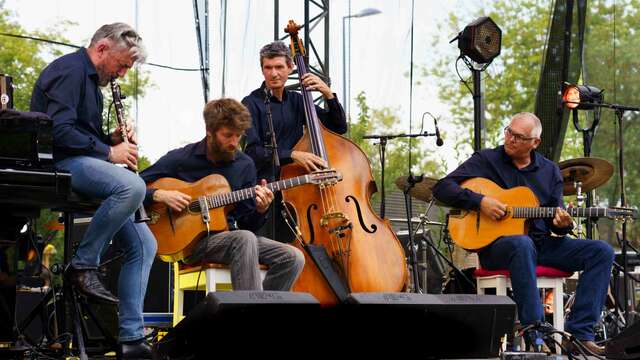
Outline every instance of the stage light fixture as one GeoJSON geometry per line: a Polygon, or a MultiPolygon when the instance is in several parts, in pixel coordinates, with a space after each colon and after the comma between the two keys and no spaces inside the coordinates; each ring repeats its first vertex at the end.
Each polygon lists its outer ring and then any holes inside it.
{"type": "Polygon", "coordinates": [[[562,97],[563,103],[568,109],[591,110],[603,103],[604,97],[603,90],[592,86],[582,85],[565,84],[562,97]]]}
{"type": "Polygon", "coordinates": [[[461,53],[477,63],[482,64],[487,64],[500,54],[501,48],[501,30],[490,17],[480,17],[466,26],[462,32],[457,35],[458,47],[461,53]]]}

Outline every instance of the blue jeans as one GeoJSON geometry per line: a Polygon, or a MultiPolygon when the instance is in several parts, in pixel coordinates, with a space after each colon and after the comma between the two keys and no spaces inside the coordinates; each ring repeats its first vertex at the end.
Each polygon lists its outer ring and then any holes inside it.
{"type": "Polygon", "coordinates": [[[614,256],[614,252],[610,245],[602,241],[564,237],[548,237],[534,242],[529,236],[509,236],[500,238],[489,246],[479,252],[479,260],[484,269],[510,269],[512,286],[520,322],[525,326],[544,320],[543,308],[536,284],[535,264],[553,267],[568,272],[582,271],[576,293],[575,302],[565,323],[565,329],[581,341],[594,340],[594,325],[599,319],[605,302],[614,256]]]}
{"type": "Polygon", "coordinates": [[[93,217],[71,261],[72,266],[77,269],[97,269],[102,255],[106,250],[110,241],[115,238],[123,251],[124,259],[118,282],[119,310],[119,342],[131,341],[143,338],[143,305],[149,274],[157,249],[156,241],[146,224],[133,222],[133,214],[143,201],[146,190],[144,181],[133,172],[99,159],[83,156],[64,159],[56,164],[59,169],[69,171],[72,175],[72,187],[74,191],[86,196],[103,200],[93,217]]]}

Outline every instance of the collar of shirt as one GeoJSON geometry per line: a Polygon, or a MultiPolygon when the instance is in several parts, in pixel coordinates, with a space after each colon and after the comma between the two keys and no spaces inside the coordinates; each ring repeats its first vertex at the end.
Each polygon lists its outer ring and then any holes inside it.
{"type": "MultiPolygon", "coordinates": [[[[538,170],[540,167],[540,157],[535,150],[530,151],[531,163],[525,167],[518,170],[525,172],[532,172],[538,170]]],[[[500,153],[503,161],[513,166],[513,160],[509,156],[504,149],[504,145],[500,145],[500,153]]]]}
{"type": "MultiPolygon", "coordinates": [[[[270,101],[280,102],[284,102],[287,100],[288,96],[288,91],[285,87],[285,89],[283,89],[283,96],[282,101],[278,100],[279,99],[272,94],[270,98],[270,101]]],[[[264,101],[264,98],[265,91],[266,85],[267,84],[263,81],[259,90],[260,90],[260,93],[264,95],[262,97],[264,101]]]]}
{"type": "Polygon", "coordinates": [[[97,71],[88,54],[86,49],[83,47],[78,50],[78,53],[80,53],[84,63],[87,76],[88,76],[96,80],[97,80],[98,76],[97,71]]]}

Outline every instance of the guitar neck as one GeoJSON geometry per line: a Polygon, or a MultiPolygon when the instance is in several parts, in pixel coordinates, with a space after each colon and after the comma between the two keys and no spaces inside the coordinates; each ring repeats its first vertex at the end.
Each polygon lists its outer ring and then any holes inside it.
{"type": "MultiPolygon", "coordinates": [[[[552,218],[555,216],[556,208],[554,207],[513,207],[513,218],[552,218]]],[[[569,208],[565,210],[573,217],[608,217],[612,214],[608,214],[611,210],[607,208],[591,207],[589,208],[569,208]]]]}
{"type": "MultiPolygon", "coordinates": [[[[217,208],[255,197],[255,187],[251,187],[226,193],[209,195],[205,196],[205,199],[209,208],[217,208]]],[[[275,192],[302,185],[309,183],[310,179],[309,175],[302,175],[297,177],[281,180],[267,184],[266,187],[275,193],[275,192]]],[[[199,201],[197,200],[190,203],[194,206],[199,206],[199,201]]]]}

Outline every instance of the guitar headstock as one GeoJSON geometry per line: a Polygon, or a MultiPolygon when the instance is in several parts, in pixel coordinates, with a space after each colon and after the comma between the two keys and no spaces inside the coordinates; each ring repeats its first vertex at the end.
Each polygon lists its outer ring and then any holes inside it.
{"type": "Polygon", "coordinates": [[[298,32],[301,27],[296,24],[293,20],[289,20],[288,24],[284,31],[290,35],[291,41],[290,47],[291,49],[291,54],[293,58],[298,54],[304,57],[305,55],[305,50],[301,40],[298,36],[298,32]]]}
{"type": "Polygon", "coordinates": [[[607,217],[614,220],[619,221],[624,221],[633,220],[637,219],[637,215],[638,210],[636,208],[622,207],[611,207],[607,212],[607,217]]]}
{"type": "Polygon", "coordinates": [[[313,172],[308,175],[310,179],[310,183],[317,185],[333,185],[342,180],[343,178],[341,173],[334,169],[329,169],[325,170],[321,170],[313,172]]]}

